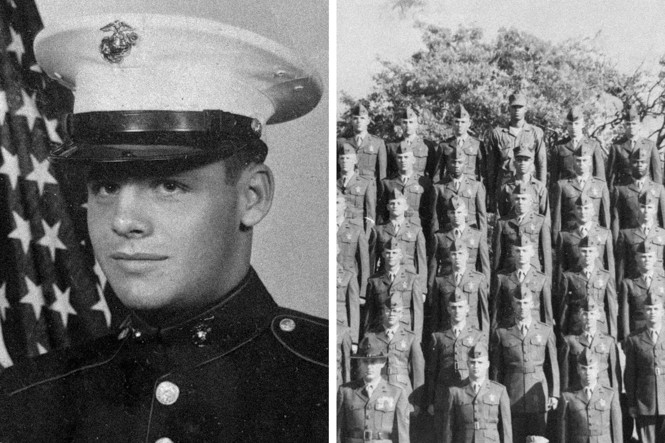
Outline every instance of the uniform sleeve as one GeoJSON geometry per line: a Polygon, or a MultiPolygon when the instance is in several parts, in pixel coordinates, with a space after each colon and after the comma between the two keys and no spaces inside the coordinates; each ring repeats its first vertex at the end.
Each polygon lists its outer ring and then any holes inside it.
{"type": "Polygon", "coordinates": [[[434,182],[437,171],[437,166],[438,168],[441,152],[441,147],[433,142],[428,140],[422,140],[428,149],[428,156],[426,162],[425,170],[428,176],[434,182]]]}
{"type": "Polygon", "coordinates": [[[568,327],[567,321],[568,313],[568,279],[565,274],[562,274],[560,289],[560,294],[559,315],[557,322],[561,334],[566,334],[568,327]]]}
{"type": "Polygon", "coordinates": [[[616,155],[617,157],[616,150],[617,147],[614,144],[610,146],[606,171],[607,178],[606,179],[609,190],[614,190],[614,186],[616,155]]]}
{"type": "Polygon", "coordinates": [[[365,224],[372,226],[376,224],[376,211],[377,189],[375,180],[370,179],[366,190],[364,203],[365,207],[365,224]]]}
{"type": "Polygon", "coordinates": [[[412,292],[413,326],[413,331],[416,335],[419,342],[422,338],[424,316],[423,301],[423,296],[424,290],[420,286],[416,277],[413,282],[412,288],[412,292]]]}
{"type": "Polygon", "coordinates": [[[618,189],[615,188],[612,193],[611,200],[611,228],[613,240],[616,244],[619,232],[619,222],[620,224],[619,215],[619,210],[618,206],[620,197],[620,193],[618,189]]]}
{"type": "Polygon", "coordinates": [[[487,173],[486,180],[485,182],[489,191],[488,199],[490,208],[494,208],[495,204],[494,201],[496,196],[497,182],[497,176],[496,153],[499,145],[496,130],[493,130],[486,136],[484,145],[486,149],[485,150],[486,169],[487,173]]]}
{"type": "Polygon", "coordinates": [[[611,228],[610,205],[610,198],[609,191],[607,186],[603,186],[601,198],[601,202],[599,210],[599,224],[607,229],[611,228]]]}
{"type": "Polygon", "coordinates": [[[568,402],[567,397],[568,396],[564,395],[559,402],[558,407],[558,421],[557,419],[558,425],[557,433],[559,443],[566,443],[569,441],[568,436],[568,419],[567,415],[568,407],[568,402]]]}
{"type": "Polygon", "coordinates": [[[481,235],[479,242],[478,248],[478,252],[476,266],[477,270],[485,275],[485,282],[488,288],[491,282],[492,271],[491,270],[489,258],[489,247],[487,239],[487,232],[485,235],[481,235]]]}
{"type": "Polygon", "coordinates": [[[626,242],[625,233],[620,231],[617,237],[616,242],[615,255],[614,253],[615,260],[615,264],[616,272],[615,277],[618,285],[622,285],[621,284],[624,278],[626,262],[626,252],[625,250],[626,246],[626,242]]]}
{"type": "Polygon", "coordinates": [[[426,292],[429,286],[427,281],[428,273],[428,265],[427,258],[425,237],[423,232],[424,231],[420,230],[417,235],[416,242],[416,251],[415,255],[416,267],[417,272],[419,281],[419,285],[423,292],[426,292]]]}
{"type": "Polygon", "coordinates": [[[432,226],[436,217],[432,210],[431,204],[429,204],[432,200],[432,195],[436,192],[433,184],[429,178],[425,177],[423,181],[424,192],[421,198],[419,211],[423,232],[433,234],[432,226]]]}
{"type": "Polygon", "coordinates": [[[554,244],[556,257],[555,260],[555,268],[553,271],[553,286],[554,290],[553,297],[553,309],[557,309],[554,313],[558,323],[559,317],[559,312],[562,295],[561,289],[563,274],[563,266],[565,259],[562,245],[563,241],[561,232],[554,234],[554,244]]]}
{"type": "Polygon", "coordinates": [[[539,128],[535,127],[535,157],[536,171],[537,179],[541,181],[542,183],[547,184],[547,150],[545,146],[544,140],[544,136],[543,131],[539,128]]]}
{"type": "Polygon", "coordinates": [[[349,312],[349,324],[351,331],[351,336],[353,344],[357,344],[359,339],[360,323],[360,291],[358,282],[354,275],[349,279],[349,283],[347,287],[347,300],[349,312]]]}
{"type": "Polygon", "coordinates": [[[549,374],[552,380],[548,380],[549,388],[549,395],[556,398],[560,397],[560,377],[555,338],[554,330],[552,329],[548,337],[547,348],[547,358],[549,365],[549,374]]]}
{"type": "Polygon", "coordinates": [[[665,187],[664,189],[662,185],[659,185],[660,190],[659,199],[659,206],[658,210],[659,222],[661,227],[665,227],[665,187]]]}
{"type": "Polygon", "coordinates": [[[439,291],[439,286],[437,280],[435,279],[430,292],[428,295],[428,301],[430,308],[430,329],[433,333],[441,330],[442,317],[441,313],[441,309],[442,309],[439,291]]]}
{"type": "Polygon", "coordinates": [[[500,398],[499,411],[499,421],[500,438],[502,443],[510,443],[513,441],[512,434],[511,411],[510,406],[510,400],[507,393],[506,389],[502,385],[502,390],[500,398]]]}
{"type": "Polygon", "coordinates": [[[550,222],[549,219],[545,218],[541,227],[540,236],[540,246],[542,251],[543,259],[543,271],[547,278],[548,285],[552,284],[552,242],[550,222]]]}
{"type": "Polygon", "coordinates": [[[544,216],[545,216],[547,220],[551,220],[551,217],[549,201],[549,195],[546,188],[543,183],[543,187],[539,191],[538,195],[539,201],[539,213],[544,216]]]}
{"type": "Polygon", "coordinates": [[[600,143],[596,141],[593,156],[593,175],[602,179],[606,180],[605,162],[604,161],[602,149],[600,143]]]}
{"type": "Polygon", "coordinates": [[[385,142],[382,140],[380,140],[378,151],[378,160],[377,171],[378,175],[377,180],[379,182],[383,179],[387,177],[387,155],[385,142]]]}
{"type": "Polygon", "coordinates": [[[448,395],[445,395],[445,402],[443,418],[443,443],[455,443],[456,441],[454,433],[454,429],[456,420],[456,409],[454,406],[454,400],[453,395],[448,388],[448,395]]]}
{"type": "Polygon", "coordinates": [[[615,390],[613,393],[611,403],[611,427],[612,443],[618,443],[623,441],[622,415],[619,397],[619,391],[615,390]]]}
{"type": "Polygon", "coordinates": [[[605,302],[605,306],[607,311],[606,315],[607,315],[609,334],[614,337],[618,337],[617,328],[618,306],[616,290],[615,284],[614,280],[610,277],[607,282],[605,294],[606,301],[605,302]]]}
{"type": "Polygon", "coordinates": [[[559,350],[559,362],[560,378],[561,384],[560,388],[562,392],[566,392],[570,387],[570,346],[567,338],[561,339],[561,344],[559,350]]]}
{"type": "Polygon", "coordinates": [[[426,389],[424,402],[424,406],[426,407],[434,404],[436,400],[435,396],[437,381],[438,383],[437,377],[439,370],[438,363],[439,365],[439,344],[435,334],[433,332],[429,341],[427,364],[425,366],[426,373],[425,374],[425,383],[426,389]]]}
{"type": "Polygon", "coordinates": [[[619,359],[618,361],[617,354],[617,343],[613,339],[609,351],[609,363],[608,367],[609,375],[609,379],[613,389],[619,394],[622,390],[622,380],[619,359]]]}
{"type": "Polygon", "coordinates": [[[546,323],[554,327],[554,319],[552,307],[551,288],[551,283],[548,278],[543,286],[541,296],[541,305],[543,320],[546,323]]]}
{"type": "Polygon", "coordinates": [[[624,342],[623,348],[625,355],[624,386],[626,393],[627,406],[629,408],[637,406],[636,396],[637,384],[637,374],[635,350],[634,345],[631,338],[627,338],[624,342]]]}
{"type": "MultiPolygon", "coordinates": [[[[426,200],[429,212],[431,215],[430,226],[429,239],[433,238],[435,233],[441,229],[440,222],[439,213],[444,209],[437,207],[439,200],[439,194],[441,191],[439,186],[434,186],[433,184],[431,192],[427,194],[427,200],[426,200]]],[[[431,254],[433,251],[428,252],[431,254]]]]}
{"type": "Polygon", "coordinates": [[[384,224],[387,220],[386,211],[387,213],[387,206],[386,195],[388,191],[386,184],[387,179],[384,179],[377,183],[377,203],[375,215],[376,215],[376,225],[384,224]]]}
{"type": "MultiPolygon", "coordinates": [[[[549,177],[550,183],[555,184],[561,179],[560,174],[560,159],[558,154],[559,148],[559,144],[554,143],[550,150],[551,155],[550,158],[550,163],[549,167],[550,169],[550,173],[549,177]]],[[[547,187],[546,183],[543,184],[547,187]]]]}
{"type": "Polygon", "coordinates": [[[476,214],[478,226],[482,234],[481,238],[487,238],[487,222],[486,199],[486,193],[484,185],[480,182],[477,182],[476,201],[476,214]]]}
{"type": "Polygon", "coordinates": [[[498,214],[497,217],[504,218],[510,213],[510,201],[508,193],[506,184],[503,184],[497,192],[495,206],[489,208],[496,214],[498,214]]]}
{"type": "Polygon", "coordinates": [[[425,362],[421,345],[421,340],[418,338],[412,342],[410,354],[411,354],[410,362],[411,366],[411,373],[413,380],[414,398],[415,396],[414,404],[426,407],[424,396],[425,382],[425,362]]]}
{"type": "Polygon", "coordinates": [[[431,241],[431,249],[429,252],[429,257],[427,275],[428,304],[429,308],[432,306],[431,299],[435,278],[437,273],[438,265],[438,258],[437,254],[438,246],[438,236],[434,235],[431,241]]]}
{"type": "Polygon", "coordinates": [[[651,160],[650,164],[652,180],[658,184],[663,185],[663,176],[662,167],[659,154],[658,149],[655,143],[650,143],[652,148],[651,151],[651,160]]]}
{"type": "Polygon", "coordinates": [[[345,419],[344,408],[345,406],[344,401],[344,397],[342,388],[340,387],[337,392],[337,433],[337,443],[344,443],[345,425],[345,419]]]}
{"type": "Polygon", "coordinates": [[[478,319],[480,328],[484,334],[489,333],[490,327],[489,306],[487,284],[485,281],[484,276],[478,286],[478,319]]]}
{"type": "Polygon", "coordinates": [[[357,258],[359,265],[360,273],[359,277],[360,293],[365,293],[367,285],[368,280],[370,275],[369,250],[368,240],[364,232],[361,232],[358,236],[357,258]]]}
{"type": "Polygon", "coordinates": [[[494,255],[492,267],[492,271],[495,273],[498,271],[501,264],[502,254],[501,246],[502,234],[503,227],[504,223],[500,220],[496,224],[494,231],[493,246],[493,253],[494,255]]]}
{"type": "Polygon", "coordinates": [[[561,210],[562,190],[562,185],[560,181],[554,184],[554,189],[552,195],[553,196],[552,201],[552,228],[553,238],[556,238],[561,230],[562,218],[561,210]]]}
{"type": "Polygon", "coordinates": [[[490,366],[490,379],[497,382],[502,384],[503,378],[503,369],[502,353],[500,337],[499,333],[496,329],[491,333],[490,348],[489,346],[490,366]]]}
{"type": "Polygon", "coordinates": [[[499,322],[501,319],[500,311],[502,310],[501,290],[501,286],[500,281],[495,274],[491,287],[491,293],[489,298],[490,308],[489,306],[490,320],[490,331],[494,331],[495,329],[499,327],[499,322]]]}
{"type": "Polygon", "coordinates": [[[609,272],[612,280],[616,282],[616,272],[615,259],[612,239],[609,231],[605,243],[605,262],[606,268],[609,272]]]}
{"type": "Polygon", "coordinates": [[[350,357],[352,352],[352,341],[350,336],[347,332],[343,338],[342,345],[342,370],[343,382],[346,383],[351,381],[351,361],[350,357]]]}
{"type": "Polygon", "coordinates": [[[367,285],[366,292],[365,317],[363,321],[363,325],[362,329],[363,333],[367,333],[371,328],[373,323],[376,319],[376,309],[377,302],[373,284],[370,280],[367,285]]]}
{"type": "Polygon", "coordinates": [[[410,407],[407,398],[406,393],[402,390],[397,400],[393,430],[393,434],[396,434],[397,438],[393,437],[393,441],[396,443],[410,443],[409,430],[409,419],[410,407]]]}
{"type": "Polygon", "coordinates": [[[619,324],[619,329],[618,340],[623,340],[627,338],[630,333],[629,303],[629,292],[628,283],[625,281],[621,281],[619,285],[620,285],[619,296],[619,316],[618,320],[619,324]]]}

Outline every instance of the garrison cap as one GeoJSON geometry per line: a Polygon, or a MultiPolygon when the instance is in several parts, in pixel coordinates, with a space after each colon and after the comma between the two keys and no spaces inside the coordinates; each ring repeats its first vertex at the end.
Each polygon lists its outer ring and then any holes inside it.
{"type": "Polygon", "coordinates": [[[399,242],[395,237],[391,237],[391,239],[385,242],[383,246],[384,246],[384,251],[387,250],[393,250],[400,249],[401,251],[401,246],[399,242]]]}
{"type": "Polygon", "coordinates": [[[583,143],[572,153],[576,157],[589,157],[593,156],[593,146],[589,144],[585,143],[583,143]]]}
{"type": "Polygon", "coordinates": [[[638,196],[638,201],[639,205],[644,206],[651,204],[656,205],[658,204],[656,197],[654,196],[649,192],[646,192],[638,196]]]}
{"type": "Polygon", "coordinates": [[[398,293],[394,293],[396,294],[393,294],[384,301],[383,305],[388,308],[393,309],[403,308],[403,303],[402,296],[398,293]]]}
{"type": "Polygon", "coordinates": [[[466,205],[465,200],[457,196],[453,196],[453,197],[449,199],[446,205],[446,210],[449,211],[455,211],[460,208],[466,208],[466,205]]]}
{"type": "Polygon", "coordinates": [[[634,252],[641,254],[651,253],[655,253],[657,252],[657,248],[656,247],[653,243],[649,242],[641,242],[637,244],[637,246],[634,252]]]}
{"type": "Polygon", "coordinates": [[[630,159],[631,161],[635,161],[639,160],[648,161],[649,159],[649,153],[646,148],[645,148],[641,146],[636,149],[630,154],[630,159]]]}
{"type": "Polygon", "coordinates": [[[43,0],[38,5],[45,27],[35,38],[34,51],[37,62],[45,73],[74,92],[75,99],[73,112],[67,119],[68,139],[51,153],[52,160],[106,162],[181,159],[186,157],[225,158],[239,150],[248,148],[268,152],[262,137],[264,125],[290,121],[307,113],[319,103],[323,88],[319,76],[299,55],[284,45],[273,15],[269,13],[270,2],[263,0],[240,8],[229,0],[221,0],[211,5],[201,2],[152,1],[130,2],[43,0]],[[204,18],[198,10],[208,8],[204,18]]]}
{"type": "Polygon", "coordinates": [[[583,118],[583,113],[581,107],[577,106],[574,106],[570,108],[568,113],[566,117],[567,121],[573,122],[583,118]]]}
{"type": "Polygon", "coordinates": [[[402,119],[409,119],[413,118],[417,119],[419,117],[420,113],[414,108],[410,106],[408,106],[399,110],[397,118],[402,119]]]}
{"type": "Polygon", "coordinates": [[[513,155],[515,158],[520,157],[526,157],[533,158],[533,152],[525,146],[523,145],[518,145],[513,151],[513,155]]]}
{"type": "Polygon", "coordinates": [[[402,200],[406,200],[405,196],[399,189],[395,188],[393,190],[389,191],[387,198],[388,201],[401,199],[402,200]]]}
{"type": "Polygon", "coordinates": [[[513,189],[512,194],[513,195],[522,195],[527,194],[525,195],[530,195],[528,188],[527,189],[526,184],[520,181],[519,182],[518,181],[513,189]]]}
{"type": "Polygon", "coordinates": [[[470,115],[466,109],[463,104],[459,103],[453,109],[453,115],[452,113],[453,118],[457,119],[470,118],[470,115]]]}
{"type": "Polygon", "coordinates": [[[455,238],[450,244],[449,249],[450,252],[468,252],[468,248],[464,242],[459,238],[455,238]]]}
{"type": "Polygon", "coordinates": [[[513,247],[523,247],[534,246],[533,242],[529,236],[522,233],[518,233],[513,244],[513,247]]]}
{"type": "Polygon", "coordinates": [[[455,147],[451,149],[445,154],[447,155],[447,159],[449,162],[459,160],[465,161],[467,157],[467,156],[462,149],[458,149],[455,147]]]}
{"type": "Polygon", "coordinates": [[[354,116],[369,116],[369,113],[367,109],[362,103],[358,103],[358,104],[354,106],[351,110],[351,115],[354,116]]]}
{"type": "Polygon", "coordinates": [[[467,354],[469,360],[470,359],[479,359],[484,357],[488,357],[488,352],[487,348],[484,343],[480,342],[478,342],[470,348],[467,354]]]}
{"type": "Polygon", "coordinates": [[[598,242],[597,242],[591,238],[592,237],[588,235],[579,240],[578,246],[578,249],[587,248],[591,248],[595,249],[599,246],[598,242]]]}
{"type": "Polygon", "coordinates": [[[577,360],[578,365],[585,366],[590,366],[598,364],[598,359],[594,352],[589,349],[590,348],[585,347],[578,357],[577,360]]]}
{"type": "Polygon", "coordinates": [[[515,91],[514,93],[509,96],[509,105],[512,106],[526,106],[526,97],[519,91],[515,91]]]}
{"type": "Polygon", "coordinates": [[[582,299],[579,304],[579,309],[583,311],[593,311],[597,309],[598,309],[599,305],[594,297],[590,296],[587,296],[582,299]]]}
{"type": "Polygon", "coordinates": [[[549,443],[549,440],[546,438],[541,436],[529,435],[531,436],[527,436],[526,441],[525,443],[549,443]]]}
{"type": "Polygon", "coordinates": [[[374,340],[369,337],[364,337],[359,345],[357,354],[354,355],[350,358],[359,359],[366,359],[364,360],[376,359],[385,360],[388,356],[385,348],[381,346],[378,340],[374,340]]]}
{"type": "Polygon", "coordinates": [[[517,290],[513,292],[513,298],[519,300],[525,300],[532,297],[533,295],[532,291],[529,288],[525,283],[520,283],[518,286],[517,290]]]}
{"type": "Polygon", "coordinates": [[[625,109],[624,114],[624,119],[627,121],[638,121],[640,120],[639,116],[639,112],[636,104],[633,103],[625,109]]]}
{"type": "Polygon", "coordinates": [[[407,143],[399,143],[396,147],[396,153],[399,154],[413,153],[413,149],[411,145],[407,143]]]}
{"type": "Polygon", "coordinates": [[[647,296],[644,301],[644,305],[649,305],[653,306],[655,305],[659,305],[663,306],[664,301],[662,297],[655,293],[655,291],[647,291],[647,296]]]}
{"type": "Polygon", "coordinates": [[[448,299],[448,303],[455,303],[463,301],[469,302],[467,294],[463,291],[463,289],[459,287],[455,287],[454,293],[450,295],[448,299]]]}
{"type": "Polygon", "coordinates": [[[342,143],[338,145],[338,150],[337,155],[339,156],[347,154],[352,154],[356,155],[358,153],[357,152],[354,146],[347,142],[342,142],[342,143]]]}
{"type": "Polygon", "coordinates": [[[586,194],[582,193],[575,201],[575,205],[579,207],[589,206],[593,206],[593,200],[586,194]]]}

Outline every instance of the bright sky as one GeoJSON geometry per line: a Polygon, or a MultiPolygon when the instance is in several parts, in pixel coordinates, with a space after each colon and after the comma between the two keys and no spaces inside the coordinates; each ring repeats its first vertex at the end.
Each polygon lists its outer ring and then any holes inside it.
{"type": "Polygon", "coordinates": [[[390,6],[391,0],[338,0],[337,5],[337,87],[359,99],[371,90],[372,76],[382,68],[375,60],[379,58],[397,62],[405,60],[421,46],[420,31],[413,28],[415,19],[453,29],[461,24],[467,26],[477,25],[484,29],[485,38],[493,39],[500,27],[514,27],[546,40],[557,42],[572,38],[592,38],[600,31],[597,43],[601,50],[615,60],[619,69],[627,73],[634,71],[642,63],[651,70],[656,69],[659,57],[665,53],[665,4],[660,0],[463,0],[428,0],[429,6],[424,10],[402,19],[390,6]]]}

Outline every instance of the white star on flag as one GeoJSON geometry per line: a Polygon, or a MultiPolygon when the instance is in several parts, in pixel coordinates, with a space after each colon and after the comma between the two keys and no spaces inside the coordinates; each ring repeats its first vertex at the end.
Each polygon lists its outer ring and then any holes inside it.
{"type": "Polygon", "coordinates": [[[0,150],[3,159],[3,163],[0,167],[0,174],[4,174],[7,175],[11,183],[12,189],[16,189],[17,182],[20,172],[18,160],[18,156],[12,154],[7,150],[4,147],[0,146],[0,150]]]}
{"type": "Polygon", "coordinates": [[[73,307],[70,303],[70,288],[63,292],[59,288],[55,283],[53,288],[56,299],[56,301],[48,308],[59,313],[63,322],[64,326],[67,327],[68,319],[68,314],[77,315],[77,313],[73,307]]]}
{"type": "Polygon", "coordinates": [[[22,57],[25,52],[25,50],[22,39],[20,34],[15,31],[11,25],[10,30],[12,41],[7,47],[7,51],[15,52],[18,58],[20,64],[22,64],[22,57]]]}
{"type": "Polygon", "coordinates": [[[103,294],[103,288],[97,287],[100,299],[96,304],[91,307],[91,310],[101,311],[104,315],[107,327],[111,327],[111,314],[107,303],[103,294]]]}
{"type": "Polygon", "coordinates": [[[9,0],[9,3],[13,9],[17,9],[17,7],[14,1],[15,0],[9,0]]]}
{"type": "Polygon", "coordinates": [[[62,143],[62,139],[57,132],[58,120],[56,119],[49,119],[44,116],[41,116],[45,124],[50,140],[55,143],[62,143]]]}
{"type": "Polygon", "coordinates": [[[56,249],[60,249],[67,250],[67,247],[60,241],[59,237],[59,231],[61,223],[60,221],[56,223],[52,228],[43,219],[41,220],[44,232],[44,236],[37,242],[40,245],[48,248],[53,261],[55,262],[56,249]]]}
{"type": "Polygon", "coordinates": [[[5,368],[9,367],[13,365],[13,362],[6,348],[4,338],[2,331],[2,328],[0,328],[0,365],[5,368]]]}
{"type": "Polygon", "coordinates": [[[39,73],[43,73],[43,71],[41,68],[38,64],[34,63],[30,68],[31,71],[39,73]]]}
{"type": "Polygon", "coordinates": [[[37,342],[37,347],[39,355],[43,355],[47,353],[48,352],[47,350],[41,343],[37,342]]]}
{"type": "Polygon", "coordinates": [[[4,122],[7,112],[8,114],[9,109],[6,98],[6,92],[4,91],[0,91],[0,125],[4,124],[4,122]]]}
{"type": "Polygon", "coordinates": [[[40,286],[35,285],[30,279],[29,277],[25,276],[25,282],[28,289],[28,293],[21,298],[20,302],[31,305],[35,314],[35,318],[39,320],[44,302],[43,292],[40,286]]]}
{"type": "Polygon", "coordinates": [[[24,89],[21,89],[21,93],[23,101],[23,105],[15,112],[15,115],[20,115],[26,117],[30,131],[34,128],[35,120],[41,116],[39,112],[36,107],[35,103],[36,93],[30,96],[26,93],[24,89]]]}
{"type": "Polygon", "coordinates": [[[16,227],[13,231],[8,234],[8,237],[20,241],[25,255],[28,253],[29,246],[31,238],[30,231],[30,226],[29,222],[23,219],[20,215],[13,211],[12,213],[16,227]]]}
{"type": "Polygon", "coordinates": [[[27,174],[26,179],[37,182],[38,187],[40,195],[43,194],[44,187],[46,183],[57,185],[58,184],[54,177],[50,174],[48,170],[50,166],[48,159],[46,159],[42,162],[40,162],[31,154],[30,156],[33,167],[33,171],[28,175],[27,174]]]}
{"type": "Polygon", "coordinates": [[[3,283],[0,287],[0,314],[2,318],[3,321],[6,320],[6,310],[11,307],[10,306],[6,296],[6,283],[3,283]]]}

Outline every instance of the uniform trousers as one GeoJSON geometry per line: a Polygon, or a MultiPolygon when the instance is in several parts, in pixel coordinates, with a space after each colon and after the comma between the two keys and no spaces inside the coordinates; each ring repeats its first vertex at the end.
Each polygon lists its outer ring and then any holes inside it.
{"type": "Polygon", "coordinates": [[[636,422],[639,439],[640,443],[665,443],[665,415],[641,416],[637,415],[636,422]]]}

